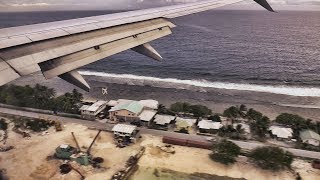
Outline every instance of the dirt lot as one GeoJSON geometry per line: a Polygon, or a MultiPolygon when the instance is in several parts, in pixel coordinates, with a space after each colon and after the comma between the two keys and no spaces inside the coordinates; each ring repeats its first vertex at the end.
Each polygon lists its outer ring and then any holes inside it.
{"type": "MultiPolygon", "coordinates": [[[[5,152],[1,152],[0,165],[0,169],[6,169],[7,175],[11,180],[32,179],[79,179],[80,177],[77,173],[73,172],[66,175],[61,175],[59,171],[59,165],[63,162],[60,160],[46,160],[48,156],[53,155],[55,148],[62,144],[69,144],[76,147],[70,132],[74,132],[80,145],[84,150],[89,146],[97,131],[91,130],[84,126],[75,124],[66,124],[62,132],[57,132],[52,128],[48,130],[49,134],[47,135],[41,135],[41,133],[31,133],[31,138],[29,139],[20,137],[22,136],[9,130],[9,136],[7,144],[15,146],[15,149],[5,152]]],[[[116,172],[124,167],[126,161],[130,156],[135,154],[139,151],[140,147],[138,144],[126,148],[120,149],[115,147],[111,133],[101,132],[101,133],[92,149],[91,153],[92,155],[104,158],[103,169],[95,169],[89,166],[87,167],[79,166],[79,169],[83,172],[87,179],[109,179],[116,172]]]]}
{"type": "MultiPolygon", "coordinates": [[[[208,155],[211,151],[201,149],[177,146],[173,146],[174,148],[175,154],[169,154],[162,151],[155,147],[165,145],[161,142],[161,138],[149,136],[150,137],[143,137],[146,139],[140,144],[147,147],[145,155],[140,159],[139,164],[140,167],[146,169],[150,168],[157,169],[161,172],[161,169],[168,169],[179,172],[190,173],[199,173],[214,174],[220,176],[226,176],[236,178],[254,179],[265,180],[283,180],[287,179],[290,180],[295,179],[293,172],[286,171],[279,173],[273,173],[269,171],[261,170],[255,167],[251,164],[247,162],[247,157],[242,157],[238,158],[238,162],[233,165],[229,167],[216,163],[209,159],[208,155]]],[[[320,180],[320,170],[316,170],[312,168],[310,163],[300,160],[295,160],[293,164],[293,169],[300,173],[300,174],[304,180],[320,180]]],[[[132,179],[138,179],[143,175],[138,171],[132,179]]],[[[153,179],[157,179],[154,175],[153,179]]],[[[153,178],[148,178],[151,180],[153,178]]]]}
{"type": "MultiPolygon", "coordinates": [[[[104,158],[103,169],[95,169],[90,166],[87,167],[74,164],[86,177],[86,179],[110,179],[113,174],[123,168],[127,160],[131,155],[135,155],[140,149],[141,146],[146,146],[146,151],[139,162],[140,169],[134,175],[131,179],[145,180],[159,179],[151,173],[154,171],[161,171],[157,174],[169,174],[175,171],[180,172],[181,177],[185,177],[187,173],[195,173],[214,174],[220,176],[226,176],[236,178],[255,179],[259,176],[259,180],[270,179],[276,180],[279,179],[294,179],[294,175],[288,171],[277,173],[273,173],[261,170],[248,163],[246,157],[241,157],[235,165],[228,167],[211,161],[208,156],[211,151],[201,149],[177,146],[173,146],[166,152],[158,148],[157,146],[163,147],[165,145],[161,142],[161,138],[148,135],[144,136],[134,145],[120,149],[114,145],[111,133],[101,132],[101,133],[91,151],[92,155],[104,158]],[[143,169],[152,169],[148,175],[143,169]],[[164,173],[163,168],[168,170],[164,173]],[[174,154],[168,153],[174,151],[174,154]]],[[[15,149],[5,152],[0,152],[0,169],[6,169],[7,175],[11,180],[30,179],[54,179],[61,180],[65,179],[76,180],[80,179],[79,175],[73,171],[66,175],[61,175],[58,168],[62,161],[60,160],[47,160],[47,157],[53,155],[55,148],[62,144],[69,144],[76,147],[70,132],[74,132],[80,145],[84,150],[89,146],[97,131],[91,130],[84,126],[75,124],[68,124],[64,125],[64,130],[60,132],[55,132],[54,127],[48,130],[49,134],[43,135],[40,133],[31,133],[31,138],[23,138],[22,136],[11,131],[12,125],[10,123],[7,145],[13,145],[15,149]]],[[[320,170],[312,169],[310,163],[300,160],[296,160],[293,164],[293,169],[299,172],[304,179],[317,180],[320,176],[320,170]]]]}

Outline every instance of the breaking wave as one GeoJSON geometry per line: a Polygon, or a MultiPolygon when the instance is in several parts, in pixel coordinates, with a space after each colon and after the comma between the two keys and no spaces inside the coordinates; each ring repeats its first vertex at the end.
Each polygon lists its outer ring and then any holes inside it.
{"type": "Polygon", "coordinates": [[[157,87],[170,88],[185,89],[189,89],[191,90],[195,88],[202,88],[199,90],[205,91],[209,88],[224,89],[232,90],[249,91],[261,92],[279,94],[295,96],[301,96],[320,97],[320,88],[311,87],[285,86],[264,85],[248,84],[235,83],[221,82],[212,82],[204,80],[184,80],[173,78],[161,78],[145,76],[141,76],[129,74],[116,74],[100,72],[84,71],[79,71],[81,75],[90,76],[102,77],[108,79],[108,82],[113,83],[127,84],[136,85],[147,85],[157,87]]]}

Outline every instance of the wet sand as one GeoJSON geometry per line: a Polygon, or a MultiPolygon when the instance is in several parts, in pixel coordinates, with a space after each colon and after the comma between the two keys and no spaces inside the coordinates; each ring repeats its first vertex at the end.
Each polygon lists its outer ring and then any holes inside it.
{"type": "MultiPolygon", "coordinates": [[[[135,100],[148,99],[154,99],[167,106],[175,102],[180,101],[189,102],[189,103],[206,105],[216,113],[221,113],[226,108],[232,105],[237,105],[244,104],[251,108],[257,109],[272,119],[284,112],[297,114],[320,122],[320,97],[300,97],[276,94],[248,91],[227,90],[223,89],[188,87],[188,89],[170,86],[156,87],[151,86],[150,83],[139,83],[139,84],[128,81],[116,82],[112,80],[101,77],[89,76],[85,76],[86,79],[91,87],[91,92],[85,92],[80,90],[86,98],[101,99],[109,100],[114,99],[131,99],[135,100]],[[108,95],[102,95],[102,89],[102,88],[108,87],[108,95]]],[[[24,77],[13,82],[12,83],[19,85],[33,85],[37,83],[57,89],[56,90],[58,95],[72,90],[75,87],[58,78],[47,80],[44,79],[41,74],[36,74],[33,76],[24,77]]]]}

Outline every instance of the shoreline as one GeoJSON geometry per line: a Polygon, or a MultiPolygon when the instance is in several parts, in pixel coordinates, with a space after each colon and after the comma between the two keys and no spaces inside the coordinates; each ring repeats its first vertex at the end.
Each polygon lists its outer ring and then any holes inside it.
{"type": "MultiPolygon", "coordinates": [[[[84,76],[91,87],[90,92],[79,90],[83,94],[85,98],[94,99],[110,100],[115,99],[130,99],[135,100],[150,99],[154,99],[168,107],[173,103],[180,101],[195,104],[201,104],[209,107],[215,113],[222,113],[224,109],[234,105],[244,104],[249,108],[253,108],[267,115],[271,120],[281,113],[291,113],[300,115],[306,118],[312,119],[316,121],[320,121],[320,113],[319,109],[314,107],[320,107],[320,97],[309,97],[293,96],[269,93],[249,91],[220,89],[210,88],[210,90],[205,90],[202,88],[181,89],[169,87],[155,87],[150,85],[140,84],[139,85],[131,83],[127,81],[117,82],[101,77],[91,76],[84,76]],[[107,87],[108,89],[108,95],[104,96],[101,91],[107,87]]],[[[32,76],[24,77],[12,82],[12,84],[21,85],[34,85],[37,83],[56,89],[57,96],[71,91],[76,87],[58,78],[47,80],[39,73],[32,76]]]]}

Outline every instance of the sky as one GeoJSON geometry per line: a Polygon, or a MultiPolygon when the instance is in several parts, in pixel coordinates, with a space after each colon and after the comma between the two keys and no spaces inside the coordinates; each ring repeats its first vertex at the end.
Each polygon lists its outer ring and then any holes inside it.
{"type": "MultiPolygon", "coordinates": [[[[53,10],[91,10],[98,9],[96,10],[112,9],[116,10],[121,9],[131,9],[142,8],[155,7],[163,5],[167,5],[173,2],[192,2],[198,0],[0,0],[0,11],[30,11],[53,10]]],[[[267,0],[272,5],[274,9],[279,10],[320,10],[320,0],[267,0]]],[[[239,4],[228,6],[223,9],[262,9],[252,0],[245,0],[239,4]]]]}

